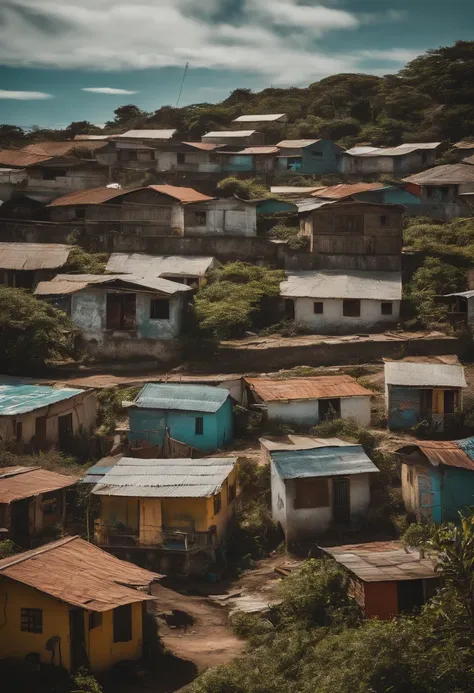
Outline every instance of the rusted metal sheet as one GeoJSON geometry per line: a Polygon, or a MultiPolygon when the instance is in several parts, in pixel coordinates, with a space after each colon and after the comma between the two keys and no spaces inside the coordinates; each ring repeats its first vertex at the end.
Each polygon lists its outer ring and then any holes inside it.
{"type": "Polygon", "coordinates": [[[319,189],[311,195],[314,197],[332,199],[342,199],[358,193],[379,190],[380,190],[388,186],[382,183],[357,183],[355,184],[341,184],[320,189],[319,189]]]}
{"type": "Polygon", "coordinates": [[[432,185],[436,186],[445,185],[455,185],[474,182],[474,167],[461,163],[456,164],[449,164],[436,166],[425,171],[415,174],[403,179],[404,182],[417,184],[422,186],[425,185],[432,185]]]}
{"type": "MultiPolygon", "coordinates": [[[[418,447],[434,466],[443,465],[471,470],[474,471],[474,461],[462,448],[459,442],[455,441],[423,441],[418,443],[418,447]]],[[[466,439],[471,442],[474,439],[466,439]]]]}
{"type": "Polygon", "coordinates": [[[338,376],[321,376],[302,378],[293,378],[281,380],[262,378],[246,378],[245,381],[262,401],[293,400],[307,400],[325,398],[333,398],[357,396],[371,396],[373,393],[357,383],[355,379],[347,375],[338,376]]]}
{"type": "Polygon", "coordinates": [[[45,269],[56,269],[65,265],[71,250],[71,246],[59,244],[35,243],[8,243],[2,242],[0,245],[0,269],[9,270],[16,270],[31,271],[45,269]]]}
{"type": "Polygon", "coordinates": [[[79,477],[72,476],[68,476],[45,470],[38,467],[27,468],[25,467],[8,467],[1,470],[0,479],[0,503],[11,503],[18,500],[33,497],[45,493],[63,489],[74,485],[79,477]]]}
{"type": "Polygon", "coordinates": [[[102,203],[124,194],[126,191],[119,189],[103,187],[98,187],[85,190],[76,191],[57,198],[50,203],[48,207],[68,206],[101,204],[102,203]]]}

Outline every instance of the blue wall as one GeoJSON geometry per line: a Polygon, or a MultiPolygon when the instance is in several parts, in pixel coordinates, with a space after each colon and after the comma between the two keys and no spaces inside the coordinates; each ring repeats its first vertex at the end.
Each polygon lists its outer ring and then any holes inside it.
{"type": "Polygon", "coordinates": [[[474,472],[465,469],[443,466],[442,471],[443,476],[442,479],[441,493],[442,513],[441,521],[454,520],[459,520],[458,512],[465,510],[467,506],[474,506],[474,472]]]}
{"type": "Polygon", "coordinates": [[[302,150],[303,154],[303,165],[301,171],[302,173],[321,174],[338,173],[340,168],[341,150],[335,143],[329,140],[322,140],[302,150]],[[316,155],[322,152],[322,156],[316,155]]]}
{"type": "Polygon", "coordinates": [[[168,427],[172,438],[201,450],[211,452],[232,441],[233,433],[233,415],[232,402],[229,397],[216,413],[194,412],[185,411],[131,408],[129,418],[130,424],[129,441],[146,440],[153,444],[159,445],[163,443],[165,429],[168,427]],[[195,423],[196,417],[203,417],[203,435],[195,435],[195,423]]]}
{"type": "Polygon", "coordinates": [[[388,418],[389,427],[391,430],[404,429],[408,429],[412,427],[419,421],[420,415],[420,390],[415,388],[405,388],[393,386],[389,387],[388,418]]]}
{"type": "Polygon", "coordinates": [[[383,204],[417,205],[421,205],[421,199],[415,195],[407,191],[400,187],[394,186],[387,186],[386,188],[373,191],[368,191],[355,194],[354,198],[358,200],[383,204]]]}

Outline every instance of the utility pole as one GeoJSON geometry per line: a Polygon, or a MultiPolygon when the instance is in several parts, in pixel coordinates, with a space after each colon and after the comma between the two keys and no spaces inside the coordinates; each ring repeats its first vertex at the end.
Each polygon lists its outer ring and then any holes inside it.
{"type": "Polygon", "coordinates": [[[186,75],[188,70],[189,64],[190,63],[186,62],[183,75],[179,92],[176,104],[176,108],[178,108],[183,88],[186,75]]]}

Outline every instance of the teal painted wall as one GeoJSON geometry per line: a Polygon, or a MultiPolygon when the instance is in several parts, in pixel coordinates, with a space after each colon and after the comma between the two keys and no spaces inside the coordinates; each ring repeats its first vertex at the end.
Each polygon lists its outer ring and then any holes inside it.
{"type": "Polygon", "coordinates": [[[222,169],[225,172],[251,172],[253,169],[253,164],[254,164],[252,155],[235,155],[223,160],[222,169]]]}
{"type": "Polygon", "coordinates": [[[442,467],[442,484],[441,493],[442,515],[439,521],[455,520],[459,519],[458,511],[464,511],[466,507],[474,505],[474,472],[465,469],[450,467],[442,467]]]}
{"type": "Polygon", "coordinates": [[[278,170],[290,171],[306,174],[323,174],[338,173],[340,169],[340,165],[342,150],[333,142],[329,140],[322,140],[310,146],[297,150],[288,151],[288,157],[284,156],[286,150],[280,150],[280,157],[277,161],[278,170]],[[302,159],[291,159],[291,154],[297,155],[301,153],[302,159]],[[287,168],[288,159],[292,160],[291,169],[287,168]]]}
{"type": "Polygon", "coordinates": [[[282,212],[297,212],[297,208],[296,205],[282,201],[269,199],[257,204],[256,208],[257,214],[270,214],[282,212]]]}
{"type": "Polygon", "coordinates": [[[355,199],[367,202],[371,202],[381,204],[399,204],[408,206],[409,205],[420,205],[421,201],[420,198],[401,188],[395,186],[391,186],[377,191],[370,191],[358,193],[354,195],[355,199]]]}

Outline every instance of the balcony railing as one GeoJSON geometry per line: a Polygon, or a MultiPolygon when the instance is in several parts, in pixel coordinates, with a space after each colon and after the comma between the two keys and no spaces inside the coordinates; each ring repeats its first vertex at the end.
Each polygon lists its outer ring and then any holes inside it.
{"type": "Polygon", "coordinates": [[[101,524],[95,527],[95,540],[97,545],[106,548],[137,548],[156,549],[172,551],[193,551],[199,549],[212,547],[212,533],[208,531],[185,531],[179,528],[169,527],[141,526],[140,529],[125,527],[121,525],[101,524]]]}

